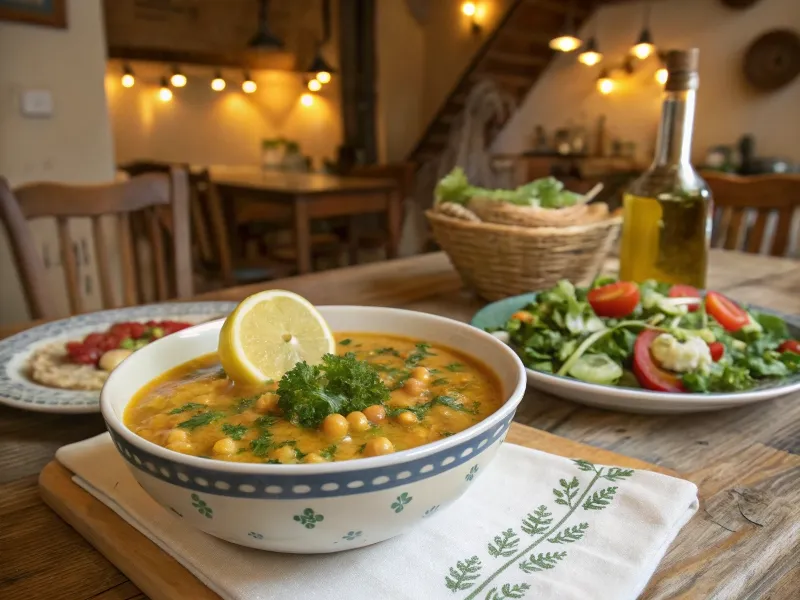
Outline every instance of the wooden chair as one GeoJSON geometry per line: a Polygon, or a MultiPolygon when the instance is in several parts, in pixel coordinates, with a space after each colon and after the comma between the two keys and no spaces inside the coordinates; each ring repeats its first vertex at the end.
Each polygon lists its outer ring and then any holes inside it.
{"type": "Polygon", "coordinates": [[[710,171],[701,174],[711,189],[714,203],[714,231],[712,237],[712,246],[728,249],[740,249],[753,253],[759,253],[764,243],[770,215],[776,215],[774,231],[766,242],[767,252],[774,256],[784,256],[787,252],[792,235],[793,214],[800,208],[800,174],[774,174],[750,176],[746,177],[710,171]]]}
{"type": "Polygon", "coordinates": [[[189,198],[186,171],[173,168],[168,174],[147,174],[119,183],[96,185],[67,185],[55,183],[35,183],[11,190],[6,180],[0,177],[0,215],[7,228],[11,247],[23,284],[23,290],[33,318],[56,318],[58,314],[52,299],[54,291],[46,286],[45,267],[26,220],[47,217],[55,218],[71,314],[85,311],[78,279],[78,268],[68,224],[69,218],[90,217],[102,302],[105,308],[137,304],[143,301],[143,271],[140,267],[132,229],[132,220],[141,219],[150,245],[153,262],[154,288],[158,301],[174,297],[188,297],[193,294],[188,206],[189,198]],[[110,240],[104,235],[101,217],[111,215],[116,221],[116,241],[119,245],[123,287],[123,296],[120,300],[114,297],[109,259],[110,240]],[[164,229],[158,213],[159,209],[169,209],[172,231],[169,261],[165,254],[164,229]],[[174,289],[170,289],[167,277],[171,271],[174,289]]]}
{"type": "MultiPolygon", "coordinates": [[[[390,179],[396,182],[398,191],[403,202],[413,196],[416,168],[416,164],[408,162],[377,165],[356,165],[346,170],[343,175],[347,176],[377,179],[390,179]]],[[[349,242],[349,264],[356,264],[358,260],[358,249],[377,249],[385,247],[387,232],[383,231],[372,233],[365,232],[359,216],[350,217],[347,229],[349,242]]]]}

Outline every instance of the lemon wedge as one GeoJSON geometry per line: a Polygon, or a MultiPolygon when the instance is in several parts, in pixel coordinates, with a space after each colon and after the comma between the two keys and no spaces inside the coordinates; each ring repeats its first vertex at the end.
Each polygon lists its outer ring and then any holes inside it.
{"type": "Polygon", "coordinates": [[[222,366],[230,378],[238,382],[256,384],[279,379],[300,361],[319,364],[326,353],[335,353],[335,340],[326,322],[313,305],[301,296],[285,290],[267,290],[253,295],[243,300],[227,318],[220,332],[218,353],[222,366]]]}

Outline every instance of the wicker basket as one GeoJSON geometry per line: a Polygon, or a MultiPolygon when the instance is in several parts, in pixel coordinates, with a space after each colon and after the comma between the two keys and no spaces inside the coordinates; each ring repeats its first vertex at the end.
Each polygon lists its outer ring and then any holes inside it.
{"type": "Polygon", "coordinates": [[[561,279],[568,279],[577,284],[585,284],[598,274],[619,232],[621,217],[611,218],[589,224],[566,227],[524,227],[475,222],[454,218],[430,210],[426,212],[436,240],[446,253],[466,284],[474,288],[482,298],[492,301],[519,294],[551,287],[561,279]]]}
{"type": "Polygon", "coordinates": [[[582,204],[556,209],[521,206],[478,198],[469,201],[468,208],[484,222],[508,225],[516,225],[526,227],[564,227],[598,221],[606,219],[608,215],[608,206],[604,203],[582,204]]]}

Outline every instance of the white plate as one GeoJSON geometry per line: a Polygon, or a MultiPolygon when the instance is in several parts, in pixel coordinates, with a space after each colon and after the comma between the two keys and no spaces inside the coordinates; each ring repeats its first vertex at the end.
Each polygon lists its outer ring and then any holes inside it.
{"type": "Polygon", "coordinates": [[[227,315],[237,306],[236,302],[205,302],[183,303],[175,302],[116,309],[80,315],[40,325],[0,341],[0,403],[26,410],[54,413],[86,413],[99,412],[99,391],[85,391],[65,390],[41,385],[30,380],[26,374],[26,366],[31,353],[38,348],[54,342],[80,340],[90,333],[104,331],[116,323],[127,321],[172,320],[195,323],[227,315]]]}
{"type": "MultiPolygon", "coordinates": [[[[526,369],[529,386],[541,391],[586,405],[634,413],[653,414],[686,413],[719,410],[767,400],[800,391],[800,374],[795,374],[789,379],[767,382],[761,386],[748,391],[731,393],[683,394],[656,392],[634,388],[593,384],[562,376],[526,369]]],[[[481,329],[501,327],[514,312],[523,308],[535,298],[535,292],[505,299],[488,305],[474,315],[471,324],[481,329]]],[[[800,317],[781,314],[761,307],[752,307],[760,312],[780,316],[787,324],[793,338],[800,339],[800,317]]]]}

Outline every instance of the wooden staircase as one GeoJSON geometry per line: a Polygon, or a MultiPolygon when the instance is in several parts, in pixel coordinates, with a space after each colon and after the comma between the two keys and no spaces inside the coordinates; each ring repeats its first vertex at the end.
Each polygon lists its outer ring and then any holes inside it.
{"type": "Polygon", "coordinates": [[[570,0],[516,0],[476,54],[424,132],[408,159],[418,164],[439,156],[446,146],[451,125],[464,108],[468,93],[476,83],[487,78],[491,79],[520,102],[535,83],[556,52],[549,48],[548,42],[561,31],[570,10],[573,10],[575,26],[578,31],[597,5],[614,0],[575,0],[572,8],[570,0]]]}

